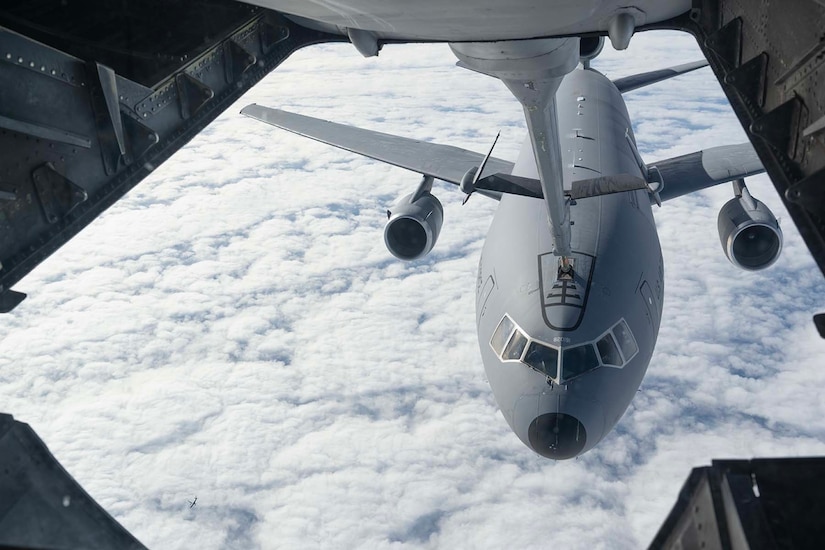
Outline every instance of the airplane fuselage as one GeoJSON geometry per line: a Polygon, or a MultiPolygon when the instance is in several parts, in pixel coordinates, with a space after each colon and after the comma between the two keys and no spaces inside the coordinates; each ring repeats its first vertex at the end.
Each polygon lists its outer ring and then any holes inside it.
{"type": "MultiPolygon", "coordinates": [[[[571,222],[572,273],[560,270],[543,200],[504,194],[487,236],[479,266],[477,293],[477,325],[482,359],[491,388],[507,422],[524,443],[543,456],[558,459],[570,458],[588,450],[601,440],[620,419],[640,385],[653,353],[661,318],[664,268],[648,191],[639,190],[578,200],[570,209],[571,222]]],[[[565,189],[575,180],[618,174],[642,175],[628,140],[633,138],[630,120],[621,94],[609,80],[594,70],[577,70],[566,76],[556,95],[565,189]]],[[[536,163],[528,140],[515,165],[513,175],[536,178],[536,163]]]]}
{"type": "Polygon", "coordinates": [[[343,0],[334,2],[322,0],[242,0],[248,3],[270,8],[298,17],[300,22],[329,32],[346,34],[348,29],[358,29],[373,33],[379,39],[423,40],[447,42],[507,40],[576,34],[607,30],[613,16],[621,12],[630,13],[637,26],[665,20],[684,13],[691,8],[690,0],[637,0],[631,4],[610,0],[512,0],[505,2],[498,0],[465,0],[458,2],[444,2],[440,0],[419,0],[412,2],[401,0],[343,0]]]}

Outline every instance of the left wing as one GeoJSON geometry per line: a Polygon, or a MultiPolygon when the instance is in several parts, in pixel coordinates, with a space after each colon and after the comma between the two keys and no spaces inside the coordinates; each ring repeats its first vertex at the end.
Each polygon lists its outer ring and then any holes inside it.
{"type": "MultiPolygon", "coordinates": [[[[241,114],[306,137],[374,159],[458,185],[467,171],[480,165],[484,159],[484,155],[456,147],[435,144],[331,122],[285,111],[252,104],[241,109],[241,114]]],[[[491,173],[501,173],[508,174],[512,171],[513,163],[492,157],[487,160],[485,171],[491,173]]]]}

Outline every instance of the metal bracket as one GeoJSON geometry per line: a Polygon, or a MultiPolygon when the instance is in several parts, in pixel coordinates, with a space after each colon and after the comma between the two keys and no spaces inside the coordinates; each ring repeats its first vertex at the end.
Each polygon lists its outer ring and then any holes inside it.
{"type": "Polygon", "coordinates": [[[795,157],[798,132],[797,128],[800,120],[801,102],[799,98],[795,96],[752,122],[750,126],[750,132],[764,140],[775,149],[791,158],[795,157]]]}
{"type": "Polygon", "coordinates": [[[50,126],[28,122],[4,116],[0,116],[0,128],[7,129],[19,133],[56,142],[82,147],[86,149],[91,148],[91,139],[86,136],[50,126]]]}
{"type": "Polygon", "coordinates": [[[750,107],[753,112],[760,113],[765,101],[766,73],[768,58],[767,53],[763,52],[727,74],[724,79],[725,83],[733,87],[743,100],[750,107]]]}
{"type": "Polygon", "coordinates": [[[128,146],[127,153],[124,158],[125,164],[130,165],[135,158],[139,158],[150,148],[159,142],[159,137],[158,133],[129,116],[125,116],[123,119],[126,137],[128,146]]]}
{"type": "Polygon", "coordinates": [[[7,290],[4,292],[0,292],[0,313],[9,313],[27,297],[26,293],[17,292],[13,290],[7,290]]]}
{"type": "Polygon", "coordinates": [[[45,163],[32,171],[32,177],[37,195],[41,204],[46,221],[50,224],[56,223],[78,205],[88,199],[86,191],[56,171],[52,163],[45,163]]]}
{"type": "Polygon", "coordinates": [[[111,68],[96,62],[89,62],[88,72],[91,78],[96,78],[100,87],[91,91],[92,104],[104,167],[106,174],[111,175],[117,172],[119,160],[126,154],[126,147],[122,119],[119,104],[119,95],[117,85],[117,75],[111,68]]]}
{"type": "Polygon", "coordinates": [[[819,216],[825,208],[825,167],[817,172],[805,178],[788,188],[785,193],[786,199],[791,202],[800,205],[811,213],[819,216]]]}
{"type": "Polygon", "coordinates": [[[189,119],[208,101],[214,97],[214,91],[205,84],[192,76],[184,72],[176,75],[175,79],[177,87],[181,111],[181,115],[183,119],[189,119]]]}
{"type": "Polygon", "coordinates": [[[275,45],[289,38],[289,28],[285,26],[264,21],[260,24],[259,33],[263,54],[268,54],[275,45]]]}
{"type": "Polygon", "coordinates": [[[413,203],[418,200],[422,197],[426,195],[431,193],[434,181],[434,177],[427,175],[422,175],[422,179],[418,187],[411,198],[409,202],[413,203]]]}
{"type": "Polygon", "coordinates": [[[247,69],[255,64],[257,60],[256,56],[250,52],[240,44],[234,40],[229,39],[225,45],[225,77],[227,83],[236,82],[247,69]]]}
{"type": "Polygon", "coordinates": [[[712,34],[708,36],[705,42],[705,46],[710,50],[726,65],[728,70],[734,69],[740,66],[741,62],[741,43],[742,19],[738,17],[729,22],[712,34]]]}

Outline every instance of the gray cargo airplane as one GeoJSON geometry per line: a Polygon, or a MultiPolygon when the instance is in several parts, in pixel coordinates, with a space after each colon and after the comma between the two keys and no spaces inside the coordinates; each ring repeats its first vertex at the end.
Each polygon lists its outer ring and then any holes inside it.
{"type": "Polygon", "coordinates": [[[405,261],[425,256],[436,243],[444,216],[441,204],[431,193],[434,178],[454,183],[467,195],[478,193],[500,201],[480,258],[476,294],[477,327],[483,364],[496,400],[509,425],[523,443],[544,457],[567,460],[592,448],[613,428],[629,405],[649,365],[659,329],[663,297],[663,261],[651,205],[714,185],[734,180],[735,195],[719,212],[719,233],[726,256],[737,266],[753,271],[775,263],[782,247],[782,234],[776,219],[764,204],[751,197],[741,178],[764,171],[750,144],[717,147],[647,165],[639,155],[622,93],[705,66],[703,61],[611,81],[589,65],[602,48],[602,39],[498,43],[493,49],[483,45],[453,45],[459,64],[500,78],[523,104],[529,133],[516,164],[460,149],[422,142],[338,124],[253,104],[240,111],[245,115],[301,135],[423,174],[421,185],[390,209],[383,239],[392,254],[405,261]],[[499,51],[520,58],[514,63],[492,59],[499,51]]]}

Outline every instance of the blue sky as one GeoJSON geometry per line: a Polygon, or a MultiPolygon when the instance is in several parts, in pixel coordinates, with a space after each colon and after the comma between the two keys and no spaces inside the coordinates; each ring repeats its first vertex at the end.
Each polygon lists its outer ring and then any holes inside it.
{"type": "MultiPolygon", "coordinates": [[[[485,378],[475,336],[473,298],[478,256],[496,204],[478,197],[461,208],[462,194],[443,184],[437,190],[445,209],[445,227],[431,256],[408,265],[397,261],[383,247],[385,209],[416,186],[420,177],[272,129],[237,114],[251,101],[355,125],[485,152],[500,128],[496,156],[514,160],[525,134],[521,109],[498,81],[457,68],[447,45],[387,46],[377,59],[363,59],[351,46],[317,46],[298,52],[127,196],[16,286],[31,297],[1,321],[0,368],[2,410],[31,425],[87,491],[148,547],[249,548],[300,547],[337,548],[636,548],[647,544],[665,517],[690,469],[714,459],[825,453],[825,406],[815,389],[825,384],[821,342],[810,319],[822,307],[825,284],[766,176],[750,178],[749,186],[782,220],[786,246],[779,264],[762,273],[740,272],[724,258],[716,230],[716,215],[731,193],[726,186],[671,201],[655,211],[665,262],[665,305],[658,347],[641,390],[613,433],[579,460],[554,464],[521,445],[500,416],[485,378]]],[[[708,68],[626,96],[640,148],[649,161],[746,139],[708,68]]],[[[627,53],[606,49],[593,65],[613,78],[691,61],[702,56],[691,38],[670,32],[636,36],[627,53]]]]}

